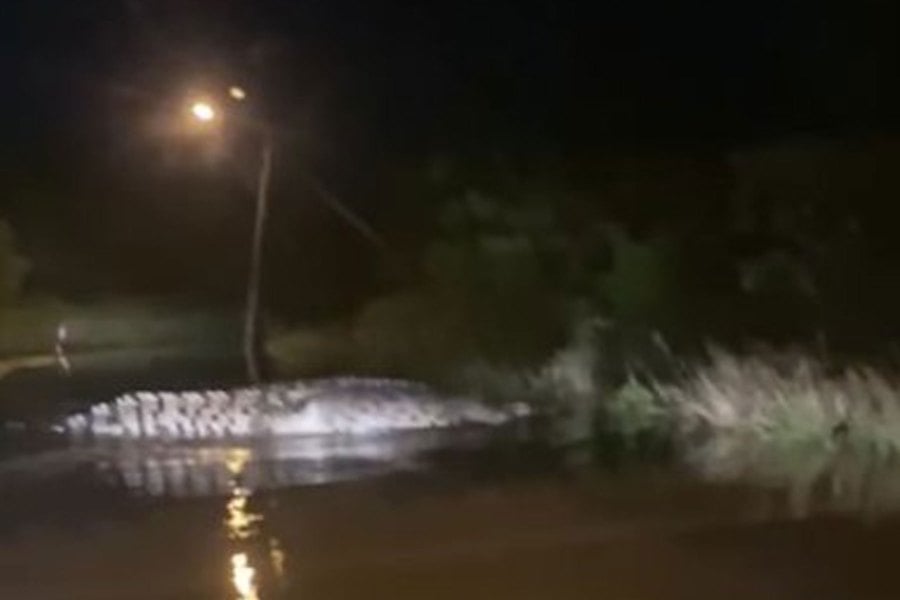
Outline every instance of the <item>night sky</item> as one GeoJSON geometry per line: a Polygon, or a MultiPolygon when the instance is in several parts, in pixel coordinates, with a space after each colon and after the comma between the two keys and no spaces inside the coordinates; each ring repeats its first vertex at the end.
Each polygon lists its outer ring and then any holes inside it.
{"type": "Polygon", "coordinates": [[[4,82],[2,100],[3,213],[13,222],[38,265],[33,283],[73,294],[93,291],[192,293],[227,299],[243,276],[251,204],[242,182],[253,162],[249,149],[237,153],[228,169],[185,142],[161,138],[148,126],[190,87],[240,82],[285,138],[277,164],[274,229],[269,251],[276,281],[316,281],[348,298],[375,284],[373,249],[314,200],[300,181],[298,164],[321,177],[346,202],[387,232],[416,224],[393,222],[388,172],[397,166],[444,154],[581,157],[621,147],[730,147],[794,135],[892,132],[900,120],[900,50],[896,33],[900,10],[892,0],[708,2],[649,0],[586,3],[557,1],[429,2],[302,0],[12,0],[0,12],[4,82]]]}

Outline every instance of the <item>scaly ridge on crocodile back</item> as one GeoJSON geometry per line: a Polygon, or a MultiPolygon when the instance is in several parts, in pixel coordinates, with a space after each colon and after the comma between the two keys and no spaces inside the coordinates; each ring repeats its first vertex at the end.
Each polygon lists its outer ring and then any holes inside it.
{"type": "Polygon", "coordinates": [[[381,432],[436,429],[467,425],[497,426],[531,413],[525,404],[496,408],[471,399],[441,397],[425,385],[401,380],[354,378],[337,378],[303,382],[272,384],[257,388],[176,392],[138,392],[121,395],[112,402],[93,405],[89,411],[69,416],[58,427],[77,437],[145,439],[196,440],[260,437],[275,435],[313,435],[332,434],[355,435],[381,432]]]}

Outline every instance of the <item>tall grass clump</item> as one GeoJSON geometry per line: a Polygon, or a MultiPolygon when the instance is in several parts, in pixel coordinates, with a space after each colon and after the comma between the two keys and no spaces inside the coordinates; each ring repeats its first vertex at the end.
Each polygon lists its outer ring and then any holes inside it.
{"type": "Polygon", "coordinates": [[[725,436],[780,446],[807,446],[830,448],[840,445],[864,446],[880,453],[897,453],[900,449],[900,385],[890,377],[869,367],[830,368],[823,360],[802,353],[741,356],[718,350],[712,352],[708,362],[684,368],[679,381],[667,384],[654,383],[651,390],[676,410],[680,433],[720,438],[725,436]]]}
{"type": "Polygon", "coordinates": [[[900,485],[900,382],[886,371],[862,365],[837,367],[808,353],[739,355],[716,350],[704,362],[680,366],[681,374],[674,382],[644,384],[643,390],[671,409],[677,424],[674,438],[685,454],[686,461],[709,479],[729,481],[748,481],[785,492],[791,515],[804,516],[815,510],[876,510],[898,506],[900,485]]]}

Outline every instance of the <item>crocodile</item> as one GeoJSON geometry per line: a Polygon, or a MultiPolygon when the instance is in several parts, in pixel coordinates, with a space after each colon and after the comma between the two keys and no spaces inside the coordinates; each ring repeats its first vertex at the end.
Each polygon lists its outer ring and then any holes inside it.
{"type": "Polygon", "coordinates": [[[124,394],[109,402],[94,404],[89,410],[65,417],[55,428],[77,437],[180,440],[206,440],[293,435],[362,435],[395,431],[442,429],[466,425],[497,426],[529,415],[532,411],[524,402],[496,407],[468,398],[441,396],[424,384],[396,379],[342,377],[309,381],[298,381],[224,390],[205,390],[174,392],[136,392],[124,394]]]}

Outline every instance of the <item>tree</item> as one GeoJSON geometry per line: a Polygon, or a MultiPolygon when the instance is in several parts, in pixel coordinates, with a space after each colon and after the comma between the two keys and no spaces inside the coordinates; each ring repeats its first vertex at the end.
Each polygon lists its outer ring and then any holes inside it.
{"type": "Polygon", "coordinates": [[[0,306],[6,306],[15,302],[20,298],[23,288],[25,277],[29,269],[29,262],[17,252],[15,236],[11,226],[6,221],[0,221],[0,306]]]}

